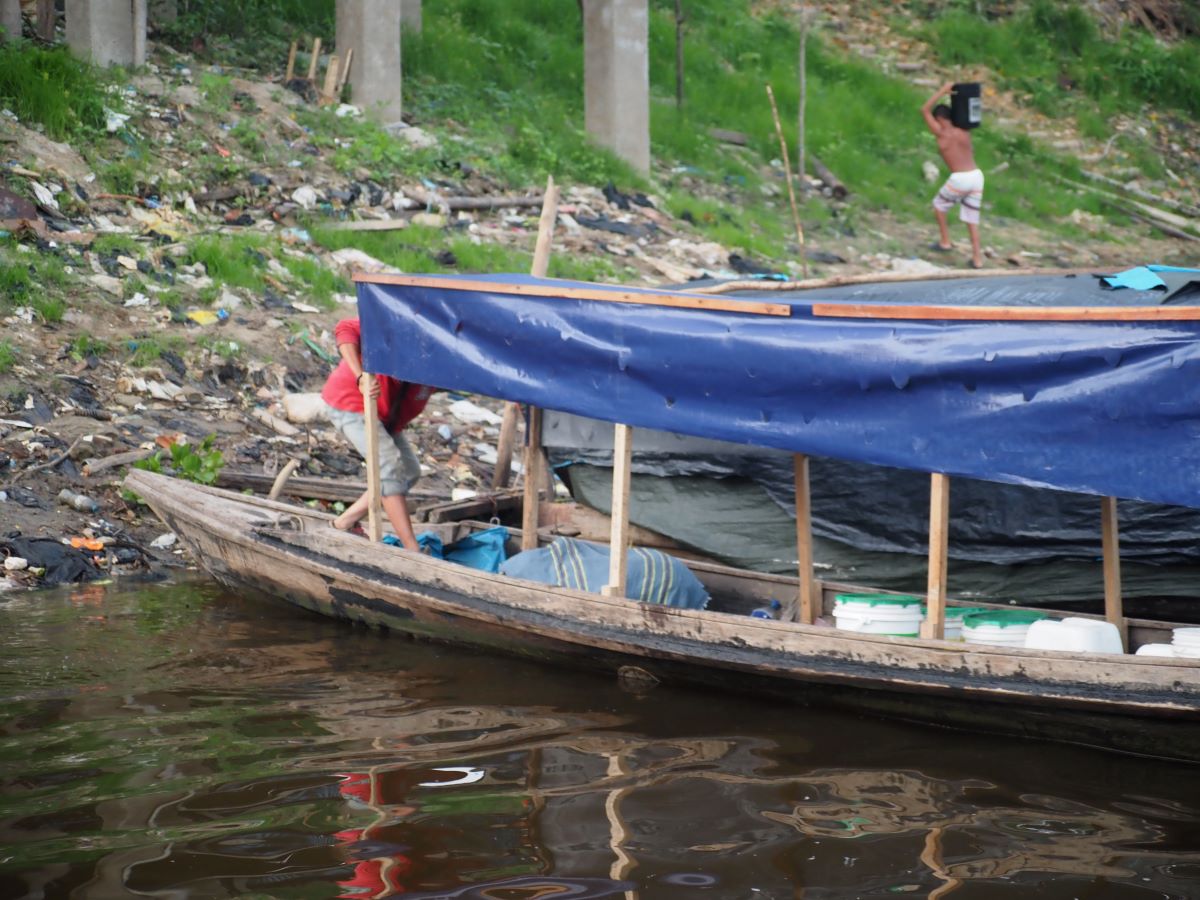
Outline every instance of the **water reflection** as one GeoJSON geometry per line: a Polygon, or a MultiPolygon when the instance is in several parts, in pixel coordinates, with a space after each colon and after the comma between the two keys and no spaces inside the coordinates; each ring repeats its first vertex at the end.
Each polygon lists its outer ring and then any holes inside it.
{"type": "Polygon", "coordinates": [[[251,598],[226,597],[205,586],[179,585],[151,590],[27,595],[0,604],[0,625],[6,633],[0,676],[0,897],[221,897],[688,898],[693,897],[834,898],[895,896],[1189,897],[1200,874],[1200,797],[1194,768],[1058,747],[950,733],[696,691],[625,692],[603,679],[350,629],[251,598]]]}

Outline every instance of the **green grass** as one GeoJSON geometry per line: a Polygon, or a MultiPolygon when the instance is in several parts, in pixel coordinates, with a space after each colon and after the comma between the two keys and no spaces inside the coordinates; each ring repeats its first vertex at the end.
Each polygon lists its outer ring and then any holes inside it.
{"type": "Polygon", "coordinates": [[[17,352],[13,345],[7,341],[0,340],[0,374],[6,373],[12,369],[15,364],[17,356],[17,352]]]}
{"type": "Polygon", "coordinates": [[[32,309],[43,322],[53,324],[61,321],[66,310],[66,304],[60,295],[70,281],[61,259],[52,254],[18,255],[0,257],[0,309],[9,310],[18,306],[26,306],[32,309]]]}
{"type": "Polygon", "coordinates": [[[99,135],[105,132],[105,106],[120,111],[123,107],[120,96],[107,94],[106,89],[120,73],[90,66],[72,57],[65,46],[48,49],[22,42],[0,45],[0,105],[13,111],[22,122],[40,124],[48,136],[59,141],[99,135]]]}
{"type": "Polygon", "coordinates": [[[199,262],[204,264],[207,274],[218,284],[246,288],[257,292],[263,290],[266,259],[263,250],[266,245],[266,238],[250,235],[223,235],[202,237],[190,245],[187,261],[190,265],[199,262]]]}
{"type": "Polygon", "coordinates": [[[333,309],[336,305],[332,295],[339,293],[353,294],[353,287],[347,279],[327,268],[315,259],[301,259],[284,254],[280,259],[281,264],[304,285],[305,298],[327,310],[333,309]]]}
{"type": "Polygon", "coordinates": [[[103,356],[111,349],[107,342],[92,337],[86,334],[81,334],[72,342],[69,352],[72,358],[79,360],[85,359],[90,355],[103,356]]]}
{"type": "Polygon", "coordinates": [[[1126,27],[1119,42],[1104,39],[1090,14],[1077,3],[1054,0],[1033,0],[1013,15],[988,21],[960,9],[952,10],[930,22],[922,34],[945,65],[986,65],[999,75],[1002,87],[1025,95],[1031,104],[1048,115],[1059,116],[1065,111],[1082,113],[1096,131],[1096,119],[1102,121],[1119,112],[1137,112],[1144,104],[1179,110],[1191,116],[1200,116],[1200,39],[1191,38],[1171,46],[1162,46],[1142,29],[1126,27]]]}

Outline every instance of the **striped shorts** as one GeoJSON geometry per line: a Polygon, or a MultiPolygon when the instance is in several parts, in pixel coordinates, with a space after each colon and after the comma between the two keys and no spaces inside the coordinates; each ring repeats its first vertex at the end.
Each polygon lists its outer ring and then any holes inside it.
{"type": "Polygon", "coordinates": [[[952,173],[934,198],[933,207],[944,214],[956,205],[960,205],[960,218],[964,223],[979,224],[984,186],[984,175],[980,169],[952,173]]]}

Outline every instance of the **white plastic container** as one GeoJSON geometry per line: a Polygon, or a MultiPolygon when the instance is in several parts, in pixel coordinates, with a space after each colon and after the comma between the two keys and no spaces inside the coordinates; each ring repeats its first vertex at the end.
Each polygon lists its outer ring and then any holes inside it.
{"type": "Polygon", "coordinates": [[[963,638],[966,643],[1024,647],[1026,636],[1030,626],[1035,622],[1046,618],[1045,614],[1024,610],[991,610],[970,614],[964,617],[962,630],[963,638]]]}
{"type": "Polygon", "coordinates": [[[838,629],[863,633],[913,637],[918,635],[923,616],[921,598],[909,595],[861,594],[837,594],[832,612],[838,629]]]}
{"type": "Polygon", "coordinates": [[[1024,646],[1028,649],[1041,649],[1088,653],[1121,654],[1123,650],[1118,629],[1111,622],[1075,617],[1069,617],[1063,620],[1043,619],[1031,623],[1026,633],[1024,646]]]}
{"type": "MultiPolygon", "coordinates": [[[[962,632],[963,620],[965,616],[986,611],[986,609],[974,607],[946,607],[945,614],[944,639],[950,641],[959,641],[963,639],[962,632]]],[[[927,608],[922,607],[922,617],[927,616],[927,608]]]]}
{"type": "Polygon", "coordinates": [[[1200,627],[1183,627],[1173,629],[1172,645],[1176,657],[1200,658],[1200,627]]]}
{"type": "Polygon", "coordinates": [[[1138,648],[1134,655],[1143,656],[1173,658],[1177,655],[1173,646],[1169,644],[1156,643],[1154,644],[1145,644],[1138,648]]]}

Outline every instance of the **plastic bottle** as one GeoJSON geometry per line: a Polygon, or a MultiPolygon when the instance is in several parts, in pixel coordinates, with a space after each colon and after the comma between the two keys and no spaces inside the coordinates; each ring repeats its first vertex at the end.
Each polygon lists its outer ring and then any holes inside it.
{"type": "Polygon", "coordinates": [[[63,488],[58,495],[59,501],[65,505],[72,507],[80,511],[94,513],[99,510],[99,504],[91,498],[81,494],[76,493],[67,488],[63,488]]]}
{"type": "Polygon", "coordinates": [[[750,614],[751,617],[766,619],[778,619],[780,616],[782,605],[777,599],[771,599],[768,605],[754,609],[750,614]]]}

